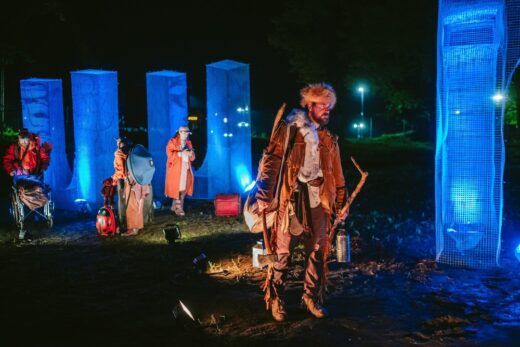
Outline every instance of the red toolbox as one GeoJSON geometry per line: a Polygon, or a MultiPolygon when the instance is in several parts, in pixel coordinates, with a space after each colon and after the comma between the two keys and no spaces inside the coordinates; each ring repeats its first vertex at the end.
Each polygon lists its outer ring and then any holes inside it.
{"type": "Polygon", "coordinates": [[[241,211],[241,198],[239,194],[217,194],[214,201],[215,209],[215,215],[220,217],[223,216],[238,216],[241,211]]]}

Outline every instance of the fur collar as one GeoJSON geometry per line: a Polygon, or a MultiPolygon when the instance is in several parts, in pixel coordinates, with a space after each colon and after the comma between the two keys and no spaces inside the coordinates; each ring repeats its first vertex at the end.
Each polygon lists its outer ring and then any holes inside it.
{"type": "Polygon", "coordinates": [[[316,145],[319,143],[319,139],[316,125],[310,120],[307,114],[304,110],[300,109],[293,109],[286,118],[286,123],[290,126],[296,126],[303,137],[306,143],[310,143],[316,145]]]}

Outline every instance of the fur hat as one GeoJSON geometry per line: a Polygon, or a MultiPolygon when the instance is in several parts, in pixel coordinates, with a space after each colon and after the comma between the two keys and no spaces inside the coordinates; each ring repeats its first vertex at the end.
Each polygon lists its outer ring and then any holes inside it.
{"type": "Polygon", "coordinates": [[[300,90],[300,94],[301,98],[300,102],[300,106],[304,108],[310,103],[320,103],[329,104],[331,109],[335,106],[336,102],[336,94],[332,86],[326,83],[322,82],[318,83],[310,84],[300,90]]]}

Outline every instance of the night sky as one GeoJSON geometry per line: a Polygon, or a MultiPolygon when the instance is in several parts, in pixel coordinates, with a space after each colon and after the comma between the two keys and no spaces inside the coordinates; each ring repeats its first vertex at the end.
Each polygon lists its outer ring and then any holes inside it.
{"type": "MultiPolygon", "coordinates": [[[[423,0],[413,7],[416,1],[406,0],[398,3],[387,0],[374,0],[367,2],[368,6],[351,1],[326,0],[326,7],[310,1],[273,0],[255,1],[205,1],[195,0],[182,2],[134,1],[76,1],[52,0],[48,1],[11,1],[3,6],[0,16],[1,33],[0,48],[1,57],[6,65],[6,124],[13,127],[19,127],[21,116],[18,80],[31,77],[63,79],[66,122],[71,122],[70,71],[91,68],[118,71],[120,115],[125,117],[128,126],[146,126],[146,97],[145,72],[165,69],[187,72],[190,113],[205,115],[205,65],[222,59],[231,59],[250,64],[253,130],[264,131],[270,126],[271,118],[281,102],[286,101],[292,106],[296,106],[299,88],[304,84],[303,74],[298,72],[298,61],[281,47],[273,43],[273,36],[276,32],[276,19],[282,17],[288,24],[289,38],[285,38],[288,43],[303,39],[303,49],[326,66],[327,73],[315,73],[316,79],[331,82],[337,88],[339,100],[337,113],[343,114],[338,120],[343,124],[350,115],[358,112],[359,98],[343,84],[345,71],[335,67],[345,61],[356,68],[356,60],[364,61],[363,54],[371,58],[379,69],[386,69],[388,49],[384,44],[386,37],[377,38],[390,25],[399,35],[399,41],[415,39],[409,47],[426,46],[433,55],[435,47],[436,0],[423,0]],[[411,21],[405,14],[415,12],[419,18],[408,25],[417,27],[405,33],[397,26],[411,21]],[[339,42],[345,36],[349,37],[347,55],[339,42]],[[337,14],[334,8],[341,8],[346,14],[337,14]],[[299,21],[308,21],[295,30],[299,21]],[[338,22],[342,31],[337,33],[338,22]],[[428,20],[422,20],[421,16],[427,16],[428,20]],[[425,31],[429,36],[421,37],[425,31]],[[304,42],[307,34],[309,42],[304,42]]],[[[415,63],[430,67],[417,89],[433,101],[434,71],[431,66],[427,64],[415,63]]],[[[366,108],[383,109],[385,103],[373,96],[366,108]]],[[[314,65],[311,58],[308,64],[299,70],[312,70],[314,65]]],[[[359,71],[377,73],[368,65],[359,71]]],[[[403,75],[401,80],[408,81],[408,77],[403,75]]],[[[395,60],[401,59],[397,51],[395,60]]],[[[397,46],[396,51],[405,49],[397,46]]]]}

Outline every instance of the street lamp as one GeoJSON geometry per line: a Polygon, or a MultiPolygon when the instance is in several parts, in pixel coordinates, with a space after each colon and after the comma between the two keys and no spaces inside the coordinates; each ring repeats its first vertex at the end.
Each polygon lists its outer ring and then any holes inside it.
{"type": "Polygon", "coordinates": [[[362,122],[358,122],[360,123],[354,123],[353,126],[357,131],[357,138],[360,138],[361,136],[361,132],[363,128],[364,130],[364,123],[362,122]]]}
{"type": "MultiPolygon", "coordinates": [[[[363,86],[359,86],[361,87],[358,87],[358,92],[360,93],[361,97],[361,110],[360,114],[361,118],[361,124],[364,124],[364,97],[365,89],[363,86]]],[[[372,137],[372,119],[370,118],[370,128],[369,136],[372,137]]],[[[364,126],[360,128],[362,128],[365,126],[363,125],[364,126]]],[[[361,136],[362,138],[362,133],[361,136]]],[[[358,137],[360,137],[359,135],[358,137]]]]}

